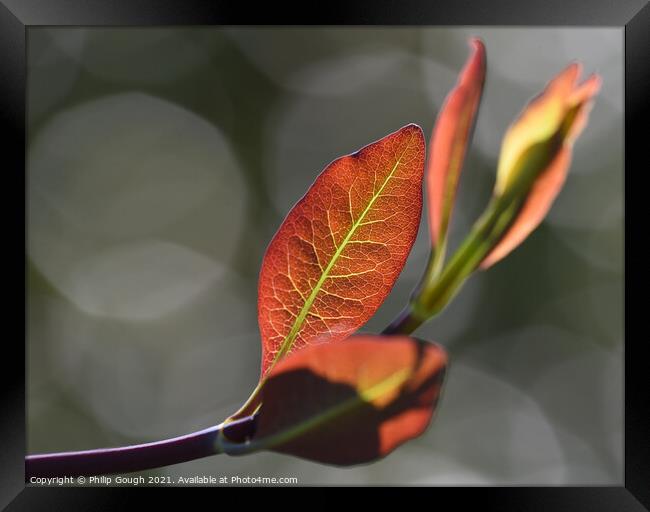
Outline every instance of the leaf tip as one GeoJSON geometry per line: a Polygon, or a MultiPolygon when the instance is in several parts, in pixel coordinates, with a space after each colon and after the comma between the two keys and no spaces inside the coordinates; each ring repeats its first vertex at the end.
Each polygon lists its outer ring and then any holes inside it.
{"type": "Polygon", "coordinates": [[[424,142],[424,133],[422,129],[418,124],[414,123],[410,123],[402,127],[399,131],[398,129],[398,133],[410,133],[421,138],[424,142]]]}

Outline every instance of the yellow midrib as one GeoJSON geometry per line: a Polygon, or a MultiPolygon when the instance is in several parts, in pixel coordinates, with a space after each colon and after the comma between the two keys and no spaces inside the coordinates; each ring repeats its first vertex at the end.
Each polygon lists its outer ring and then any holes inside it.
{"type": "Polygon", "coordinates": [[[356,220],[345,238],[339,246],[325,269],[311,293],[305,302],[291,329],[283,341],[272,363],[267,371],[267,374],[281,358],[290,350],[315,299],[337,260],[369,211],[376,200],[381,194],[388,182],[393,176],[405,153],[409,148],[412,138],[411,138],[389,174],[379,189],[373,196],[365,209],[357,220],[356,220]]]}

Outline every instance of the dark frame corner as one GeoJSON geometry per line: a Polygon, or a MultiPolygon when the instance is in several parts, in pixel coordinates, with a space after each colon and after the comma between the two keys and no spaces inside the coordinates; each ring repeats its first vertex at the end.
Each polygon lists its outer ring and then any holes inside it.
{"type": "MultiPolygon", "coordinates": [[[[388,0],[368,0],[353,2],[331,1],[326,11],[296,10],[282,15],[275,4],[253,9],[237,2],[188,0],[141,0],[137,2],[110,0],[0,0],[0,114],[5,133],[5,175],[10,181],[5,190],[22,190],[23,194],[7,193],[2,203],[5,237],[6,246],[25,248],[24,173],[25,165],[26,33],[27,27],[41,25],[100,25],[321,24],[502,25],[562,25],[619,26],[625,31],[625,223],[625,265],[631,264],[632,227],[631,200],[634,194],[632,168],[637,162],[641,164],[647,142],[647,121],[650,85],[650,3],[646,0],[591,0],[588,4],[577,0],[536,0],[523,3],[516,0],[490,0],[489,7],[480,0],[460,0],[440,2],[405,0],[397,4],[388,0]]],[[[625,484],[621,487],[575,487],[493,488],[475,489],[471,492],[448,489],[457,505],[477,497],[482,509],[506,511],[640,511],[650,509],[650,423],[647,412],[650,408],[645,359],[637,355],[646,339],[630,337],[625,343],[625,484]]],[[[2,422],[0,426],[0,506],[13,510],[70,509],[112,509],[110,493],[123,495],[123,489],[84,489],[67,488],[43,490],[24,486],[25,428],[25,365],[11,365],[7,356],[2,374],[2,422]]],[[[24,358],[24,348],[17,340],[25,336],[25,275],[12,270],[26,266],[25,252],[15,250],[7,251],[9,275],[15,280],[4,314],[16,325],[15,336],[5,338],[5,349],[11,345],[24,358]]],[[[628,312],[631,303],[628,299],[625,314],[626,331],[633,317],[628,312]]],[[[641,286],[641,280],[636,278],[634,286],[641,286]]],[[[424,489],[409,489],[418,492],[431,492],[424,489]]],[[[626,286],[626,298],[632,288],[626,286]]]]}

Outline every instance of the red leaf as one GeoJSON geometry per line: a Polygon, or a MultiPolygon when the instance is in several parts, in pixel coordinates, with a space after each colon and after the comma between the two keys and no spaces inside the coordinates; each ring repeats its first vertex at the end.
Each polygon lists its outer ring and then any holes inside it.
{"type": "Polygon", "coordinates": [[[262,376],[287,353],[314,343],[340,341],[362,326],[374,313],[391,290],[404,265],[416,237],[421,216],[424,157],[424,139],[421,128],[411,124],[353,154],[337,159],[327,166],[305,195],[291,210],[266,251],[260,275],[258,293],[258,317],[263,347],[262,376]]]}
{"type": "Polygon", "coordinates": [[[439,113],[431,138],[431,152],[426,167],[429,221],[432,243],[436,246],[446,234],[450,220],[458,184],[459,177],[481,99],[486,70],[486,62],[485,47],[479,39],[475,38],[470,41],[474,49],[460,75],[456,86],[448,95],[439,113]]]}
{"type": "Polygon", "coordinates": [[[368,462],[384,456],[406,441],[419,435],[426,429],[438,400],[447,362],[446,352],[439,346],[404,336],[365,336],[355,336],[337,344],[321,344],[300,351],[281,361],[271,370],[263,390],[263,406],[259,414],[253,446],[330,464],[347,465],[368,462]]]}
{"type": "Polygon", "coordinates": [[[544,219],[564,184],[571,160],[573,144],[585,126],[592,101],[600,87],[600,77],[593,75],[580,84],[576,84],[582,68],[574,62],[550,81],[544,91],[528,105],[508,130],[503,141],[495,190],[496,195],[503,194],[518,178],[519,170],[527,165],[526,160],[527,151],[535,146],[543,148],[544,158],[539,159],[542,168],[536,169],[536,176],[516,217],[504,235],[482,262],[480,268],[486,269],[507,255],[525,240],[528,236],[544,219]]]}

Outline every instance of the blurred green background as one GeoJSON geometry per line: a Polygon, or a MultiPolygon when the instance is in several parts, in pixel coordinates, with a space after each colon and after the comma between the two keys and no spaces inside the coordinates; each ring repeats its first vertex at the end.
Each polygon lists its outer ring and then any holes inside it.
{"type": "MultiPolygon", "coordinates": [[[[237,458],[218,456],[144,473],[164,475],[296,476],[301,484],[621,484],[623,479],[623,166],[623,33],[621,29],[549,28],[205,28],[178,29],[28,28],[28,449],[29,453],[85,449],[152,441],[211,426],[233,412],[251,391],[258,379],[260,352],[256,320],[257,275],[265,247],[286,214],[326,164],[414,121],[430,134],[437,111],[469,53],[468,36],[482,36],[488,51],[488,76],[473,145],[462,174],[451,243],[455,245],[487,203],[493,182],[502,134],[527,101],[572,59],[582,61],[586,72],[600,72],[604,82],[588,126],[576,146],[573,164],[565,187],[544,223],[522,246],[491,271],[475,275],[442,315],[417,331],[418,336],[440,342],[453,358],[444,396],[429,431],[377,463],[345,470],[269,453],[237,458]]],[[[429,240],[425,219],[418,240],[393,293],[364,330],[378,332],[402,308],[426,263],[429,240]]]]}

